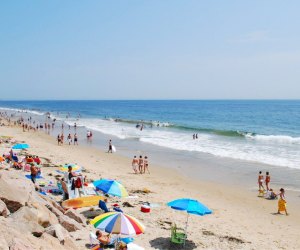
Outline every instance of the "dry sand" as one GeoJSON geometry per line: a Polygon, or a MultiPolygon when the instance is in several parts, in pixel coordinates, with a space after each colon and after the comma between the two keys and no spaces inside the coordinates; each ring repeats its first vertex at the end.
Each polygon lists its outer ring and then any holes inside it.
{"type": "MultiPolygon", "coordinates": [[[[147,228],[145,234],[135,237],[135,242],[147,249],[172,249],[169,244],[170,238],[170,223],[174,222],[184,228],[187,216],[185,212],[175,211],[165,205],[165,203],[174,199],[185,197],[197,199],[213,210],[213,214],[202,217],[194,215],[189,215],[188,240],[186,249],[300,249],[300,243],[298,239],[300,230],[300,214],[295,204],[288,203],[289,216],[275,214],[277,210],[277,201],[272,201],[257,197],[257,193],[248,190],[215,183],[193,181],[168,168],[150,165],[151,174],[138,175],[132,174],[131,159],[115,154],[109,154],[93,147],[68,145],[58,146],[54,138],[42,132],[23,132],[21,128],[0,127],[0,135],[11,135],[19,141],[24,141],[30,144],[29,153],[48,158],[55,164],[76,163],[88,170],[87,177],[95,180],[101,178],[112,178],[121,181],[130,193],[135,190],[148,189],[152,192],[148,194],[137,194],[140,198],[133,200],[122,199],[121,202],[126,201],[137,205],[133,208],[124,208],[124,211],[134,216],[143,222],[147,228]],[[141,212],[138,202],[147,202],[159,204],[158,208],[152,208],[151,213],[147,214],[141,212]]],[[[50,168],[44,172],[54,172],[54,169],[50,168]]]]}

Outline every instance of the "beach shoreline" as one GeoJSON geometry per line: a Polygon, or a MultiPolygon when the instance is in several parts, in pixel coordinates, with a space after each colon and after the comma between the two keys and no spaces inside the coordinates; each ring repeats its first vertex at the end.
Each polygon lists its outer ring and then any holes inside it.
{"type": "Polygon", "coordinates": [[[120,180],[130,190],[141,188],[146,188],[154,192],[146,196],[145,201],[161,204],[159,211],[153,210],[150,214],[145,216],[136,208],[131,212],[143,221],[147,228],[146,233],[135,240],[147,249],[163,249],[164,241],[167,241],[171,230],[165,230],[165,226],[158,228],[158,221],[171,221],[184,226],[185,216],[163,205],[167,202],[177,198],[188,197],[198,199],[213,210],[214,214],[201,218],[194,217],[189,226],[192,230],[187,237],[197,245],[197,249],[229,249],[233,248],[250,249],[258,247],[275,249],[279,248],[290,249],[296,249],[300,247],[296,239],[299,228],[300,217],[297,208],[297,204],[288,199],[288,208],[290,216],[276,216],[277,202],[258,198],[255,190],[240,189],[235,186],[229,186],[225,184],[208,181],[201,181],[189,178],[176,170],[160,166],[150,165],[151,174],[138,175],[132,174],[131,159],[117,154],[108,154],[98,148],[82,145],[78,146],[58,146],[54,138],[42,132],[24,132],[18,127],[1,127],[1,135],[12,135],[18,140],[27,142],[31,145],[30,152],[50,159],[58,164],[73,162],[80,164],[90,171],[93,178],[112,178],[120,180]],[[242,241],[231,242],[225,237],[232,237],[242,241]],[[204,231],[212,232],[212,237],[204,236],[204,231]],[[289,235],[284,234],[288,229],[289,235]]]}

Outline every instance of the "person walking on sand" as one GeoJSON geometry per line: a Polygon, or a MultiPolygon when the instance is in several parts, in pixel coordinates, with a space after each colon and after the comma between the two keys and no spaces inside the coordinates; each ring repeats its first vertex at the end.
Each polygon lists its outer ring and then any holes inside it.
{"type": "Polygon", "coordinates": [[[264,176],[262,175],[262,171],[259,171],[258,182],[259,187],[259,191],[264,190],[265,190],[265,189],[263,185],[264,180],[264,176]]]}
{"type": "Polygon", "coordinates": [[[62,144],[61,143],[61,139],[60,134],[58,134],[57,139],[58,145],[62,144]]]}
{"type": "Polygon", "coordinates": [[[69,145],[71,145],[72,141],[72,137],[70,133],[67,138],[69,145]]]}
{"type": "Polygon", "coordinates": [[[74,135],[74,145],[78,145],[78,138],[76,132],[74,135]]]}
{"type": "Polygon", "coordinates": [[[138,163],[139,167],[139,171],[141,175],[143,172],[143,168],[144,164],[143,163],[143,159],[142,155],[140,155],[138,163]]]}
{"type": "Polygon", "coordinates": [[[286,215],[288,215],[288,213],[286,207],[286,202],[287,204],[285,197],[285,191],[282,187],[280,190],[280,193],[278,194],[280,198],[279,197],[278,206],[278,212],[276,213],[281,214],[280,212],[285,212],[286,215]]]}
{"type": "Polygon", "coordinates": [[[136,175],[138,173],[137,168],[139,164],[137,163],[139,162],[137,158],[136,157],[135,155],[132,161],[132,167],[136,175]]]}
{"type": "Polygon", "coordinates": [[[265,183],[267,191],[269,190],[270,177],[269,172],[266,172],[265,181],[265,183]]]}
{"type": "Polygon", "coordinates": [[[109,143],[109,147],[107,148],[109,148],[107,153],[113,153],[112,148],[112,141],[110,138],[109,143]]]}
{"type": "Polygon", "coordinates": [[[148,158],[146,155],[144,158],[144,166],[143,173],[145,173],[146,169],[149,175],[150,173],[150,172],[148,168],[149,164],[148,162],[148,158]]]}
{"type": "Polygon", "coordinates": [[[61,145],[65,144],[64,143],[64,134],[62,132],[60,139],[61,137],[61,145]]]}

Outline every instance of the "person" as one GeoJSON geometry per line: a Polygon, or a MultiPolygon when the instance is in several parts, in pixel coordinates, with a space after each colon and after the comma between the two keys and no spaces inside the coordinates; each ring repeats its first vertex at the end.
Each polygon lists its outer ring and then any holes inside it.
{"type": "Polygon", "coordinates": [[[127,249],[127,244],[125,242],[121,242],[118,244],[118,248],[116,249],[123,250],[127,250],[128,248],[127,249]]]}
{"type": "Polygon", "coordinates": [[[266,172],[265,181],[266,189],[269,190],[270,177],[269,172],[266,172]]]}
{"type": "Polygon", "coordinates": [[[277,194],[274,192],[272,188],[268,190],[266,194],[266,198],[272,200],[277,198],[277,194]]]}
{"type": "Polygon", "coordinates": [[[77,174],[76,173],[72,171],[72,166],[68,166],[68,178],[70,182],[72,178],[77,176],[77,174]]]}
{"type": "Polygon", "coordinates": [[[113,153],[112,148],[112,141],[110,138],[109,142],[109,146],[108,153],[113,153]]]}
{"type": "Polygon", "coordinates": [[[264,179],[263,174],[262,176],[262,171],[259,171],[258,182],[259,187],[259,191],[263,190],[264,192],[265,189],[263,185],[264,179]]]}
{"type": "Polygon", "coordinates": [[[61,184],[63,191],[63,200],[68,200],[69,199],[68,188],[66,182],[65,183],[64,178],[61,179],[61,184]]]}
{"type": "Polygon", "coordinates": [[[31,180],[35,185],[36,179],[36,177],[38,173],[38,171],[37,167],[33,164],[32,163],[30,168],[31,176],[31,180]]]}
{"type": "Polygon", "coordinates": [[[107,245],[109,244],[111,239],[109,234],[104,234],[99,230],[97,230],[96,233],[97,239],[98,239],[100,243],[100,247],[104,247],[102,246],[107,245]]]}
{"type": "Polygon", "coordinates": [[[139,164],[137,163],[139,162],[137,158],[136,157],[135,155],[132,161],[132,167],[136,175],[138,173],[137,168],[139,164]]]}
{"type": "Polygon", "coordinates": [[[146,169],[149,175],[150,173],[150,172],[148,168],[149,164],[148,163],[148,158],[146,155],[144,158],[144,164],[143,173],[145,173],[146,169]]]}
{"type": "Polygon", "coordinates": [[[69,145],[71,145],[72,141],[72,137],[70,133],[67,138],[69,145]]]}
{"type": "Polygon", "coordinates": [[[75,144],[78,145],[78,138],[76,132],[74,135],[74,146],[75,144]]]}
{"type": "Polygon", "coordinates": [[[143,171],[143,167],[144,163],[143,165],[143,159],[142,155],[140,155],[138,163],[139,165],[139,171],[142,175],[143,171]]]}
{"type": "Polygon", "coordinates": [[[61,145],[63,145],[64,141],[64,134],[62,133],[60,137],[61,141],[61,145]]]}
{"type": "Polygon", "coordinates": [[[288,213],[286,207],[286,202],[287,204],[285,197],[285,191],[282,187],[280,190],[280,193],[278,194],[280,198],[279,197],[278,206],[278,212],[276,213],[281,214],[280,212],[282,211],[285,212],[286,215],[288,215],[288,213]]]}

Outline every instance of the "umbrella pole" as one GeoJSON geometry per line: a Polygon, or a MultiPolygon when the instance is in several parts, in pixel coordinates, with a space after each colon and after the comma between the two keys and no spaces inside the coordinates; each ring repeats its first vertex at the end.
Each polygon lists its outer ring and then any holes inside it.
{"type": "Polygon", "coordinates": [[[187,231],[188,225],[189,213],[187,213],[187,217],[185,229],[185,233],[184,244],[183,244],[185,248],[185,246],[187,235],[187,231]]]}

